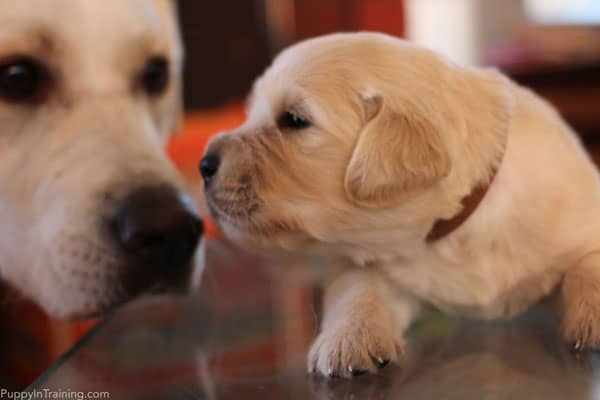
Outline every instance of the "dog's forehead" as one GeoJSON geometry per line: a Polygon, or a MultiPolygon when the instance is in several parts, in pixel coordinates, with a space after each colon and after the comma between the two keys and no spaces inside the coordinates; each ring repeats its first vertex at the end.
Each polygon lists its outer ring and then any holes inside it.
{"type": "Polygon", "coordinates": [[[336,88],[341,89],[346,86],[352,86],[349,78],[354,77],[360,73],[358,68],[353,68],[353,65],[361,61],[359,55],[364,38],[352,35],[337,34],[304,41],[288,48],[280,53],[261,77],[256,81],[251,95],[253,99],[260,97],[267,98],[278,106],[287,106],[300,103],[304,100],[318,97],[328,88],[336,88]]]}
{"type": "Polygon", "coordinates": [[[279,54],[258,82],[258,86],[270,88],[284,88],[288,89],[292,86],[300,87],[305,89],[329,83],[330,84],[337,79],[356,78],[366,66],[373,52],[384,45],[389,46],[391,41],[381,35],[369,34],[334,34],[306,40],[298,43],[286,49],[279,54]]]}
{"type": "Polygon", "coordinates": [[[422,65],[438,65],[442,59],[439,55],[399,38],[380,33],[366,32],[357,33],[337,33],[305,40],[287,48],[278,55],[264,75],[265,80],[275,80],[283,76],[289,79],[306,78],[310,80],[322,77],[325,81],[336,74],[344,74],[354,77],[367,75],[375,71],[393,67],[397,69],[417,69],[422,65]]]}
{"type": "Polygon", "coordinates": [[[57,41],[72,48],[94,46],[95,51],[101,53],[119,42],[145,37],[149,40],[164,41],[163,47],[176,42],[170,15],[172,12],[170,0],[118,0],[84,1],[77,0],[27,1],[0,0],[0,50],[11,51],[10,45],[22,46],[25,52],[28,46],[32,47],[38,45],[50,46],[57,41]],[[1,46],[1,42],[9,43],[1,46]]]}

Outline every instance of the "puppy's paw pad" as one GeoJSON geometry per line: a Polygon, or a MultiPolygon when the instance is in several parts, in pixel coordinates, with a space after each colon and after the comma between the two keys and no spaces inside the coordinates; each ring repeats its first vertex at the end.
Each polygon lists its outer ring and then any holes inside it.
{"type": "Polygon", "coordinates": [[[389,329],[381,329],[377,327],[370,328],[362,324],[355,327],[332,329],[327,330],[321,333],[312,345],[308,358],[308,366],[309,372],[317,373],[330,378],[349,378],[359,376],[369,372],[373,373],[389,364],[390,361],[396,361],[402,352],[403,346],[401,339],[395,337],[389,329]]]}

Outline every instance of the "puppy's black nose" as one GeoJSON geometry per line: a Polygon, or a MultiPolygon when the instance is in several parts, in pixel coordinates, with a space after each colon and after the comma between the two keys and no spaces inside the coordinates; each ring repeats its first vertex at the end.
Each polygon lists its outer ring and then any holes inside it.
{"type": "Polygon", "coordinates": [[[198,241],[203,232],[203,225],[187,198],[180,196],[176,190],[167,186],[158,187],[144,187],[133,192],[126,197],[112,224],[114,233],[128,260],[143,270],[153,269],[166,271],[186,265],[194,254],[198,241]]]}
{"type": "Polygon", "coordinates": [[[218,155],[214,154],[208,154],[204,156],[200,162],[199,167],[200,172],[206,184],[210,182],[217,172],[220,164],[220,159],[218,155]]]}

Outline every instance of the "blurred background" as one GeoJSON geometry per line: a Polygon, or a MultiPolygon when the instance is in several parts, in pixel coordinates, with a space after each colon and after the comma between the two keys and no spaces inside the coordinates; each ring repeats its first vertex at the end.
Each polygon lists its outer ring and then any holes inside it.
{"type": "MultiPolygon", "coordinates": [[[[208,138],[218,131],[234,127],[244,121],[243,101],[254,79],[282,48],[305,38],[336,31],[375,30],[406,38],[442,53],[460,63],[497,66],[517,81],[532,88],[552,102],[581,135],[596,160],[600,160],[600,1],[596,0],[226,0],[214,1],[179,0],[182,33],[186,48],[185,91],[186,116],[183,128],[169,143],[168,153],[190,182],[191,191],[200,189],[196,167],[208,138]]],[[[13,300],[1,307],[0,334],[0,387],[24,387],[97,321],[73,324],[49,320],[34,306],[24,301],[13,300]]],[[[211,227],[208,235],[219,235],[211,227]]],[[[294,296],[294,290],[286,292],[286,296],[294,296]]],[[[252,280],[246,278],[247,285],[252,285],[252,280]]],[[[236,277],[229,277],[234,285],[236,277]]]]}

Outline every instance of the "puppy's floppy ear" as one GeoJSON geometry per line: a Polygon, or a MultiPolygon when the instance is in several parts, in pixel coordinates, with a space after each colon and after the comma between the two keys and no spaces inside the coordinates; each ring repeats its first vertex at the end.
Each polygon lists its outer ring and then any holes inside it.
{"type": "Polygon", "coordinates": [[[381,94],[362,94],[361,98],[366,122],[358,136],[352,155],[346,170],[344,185],[348,197],[358,204],[369,207],[376,207],[389,205],[400,199],[406,193],[427,187],[447,176],[450,170],[450,159],[440,133],[435,124],[410,104],[388,104],[381,94]]]}
{"type": "Polygon", "coordinates": [[[451,169],[450,146],[459,147],[462,157],[468,160],[473,176],[480,181],[488,179],[499,164],[504,153],[513,109],[513,98],[510,81],[496,70],[444,66],[445,73],[437,87],[422,83],[417,94],[390,95],[389,99],[380,94],[363,96],[362,101],[366,118],[345,173],[344,187],[348,197],[357,204],[369,207],[382,207],[398,201],[407,193],[429,187],[447,176],[451,169]]]}

